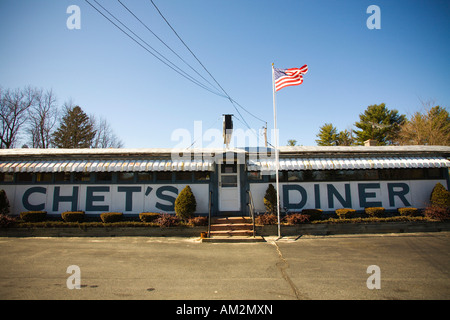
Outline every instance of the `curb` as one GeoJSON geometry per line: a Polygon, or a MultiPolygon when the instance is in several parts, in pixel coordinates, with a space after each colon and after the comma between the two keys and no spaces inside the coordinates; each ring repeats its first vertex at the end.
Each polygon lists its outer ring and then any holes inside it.
{"type": "MultiPolygon", "coordinates": [[[[0,228],[0,237],[129,237],[137,237],[141,236],[146,237],[200,237],[200,232],[207,232],[207,227],[175,227],[165,228],[153,227],[149,228],[143,227],[101,227],[81,228],[73,227],[51,228],[13,228],[0,228]]],[[[450,231],[450,222],[378,222],[362,223],[320,224],[281,225],[281,236],[316,235],[360,234],[393,233],[436,232],[445,231],[450,231]]],[[[255,232],[257,236],[278,236],[278,230],[277,225],[255,226],[255,232]]]]}

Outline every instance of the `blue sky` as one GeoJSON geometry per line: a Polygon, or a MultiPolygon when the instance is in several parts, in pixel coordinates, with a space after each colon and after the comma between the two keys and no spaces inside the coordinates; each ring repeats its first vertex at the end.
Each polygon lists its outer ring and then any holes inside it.
{"type": "MultiPolygon", "coordinates": [[[[444,108],[450,106],[450,1],[370,0],[321,1],[309,0],[153,0],[178,33],[229,95],[251,113],[266,121],[270,130],[273,126],[272,81],[271,64],[279,68],[299,67],[308,63],[309,69],[302,85],[283,89],[277,93],[277,123],[280,130],[280,145],[285,145],[288,139],[294,139],[304,146],[316,145],[316,135],[323,123],[332,123],[340,130],[349,129],[369,105],[383,103],[405,115],[421,110],[421,100],[433,100],[444,108]],[[370,16],[366,11],[371,4],[379,6],[381,13],[381,29],[368,30],[365,22],[370,16]]],[[[235,128],[247,129],[244,120],[256,131],[265,124],[239,108],[240,116],[228,100],[204,90],[177,74],[131,40],[84,1],[76,0],[0,0],[0,87],[17,88],[29,85],[55,91],[60,105],[70,99],[87,113],[105,117],[127,148],[172,148],[180,142],[171,140],[172,133],[179,129],[188,130],[194,137],[194,121],[202,121],[203,130],[210,128],[222,130],[221,115],[230,113],[238,117],[234,121],[235,128]],[[70,5],[79,5],[81,12],[81,30],[69,30],[65,23],[70,16],[66,11],[70,5]]],[[[159,16],[149,0],[121,0],[161,38],[208,80],[213,82],[159,16]]],[[[115,0],[97,0],[144,40],[190,74],[199,78],[144,28],[115,0]]],[[[203,148],[209,145],[203,140],[203,148]]]]}

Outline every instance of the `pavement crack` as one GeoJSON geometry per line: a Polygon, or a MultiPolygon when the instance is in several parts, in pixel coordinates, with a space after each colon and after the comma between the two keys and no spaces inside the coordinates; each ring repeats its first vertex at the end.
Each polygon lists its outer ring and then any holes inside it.
{"type": "Polygon", "coordinates": [[[276,263],[276,265],[280,272],[284,280],[288,283],[294,294],[297,300],[307,300],[308,298],[299,291],[299,290],[288,275],[286,271],[289,267],[289,264],[285,258],[284,258],[278,245],[275,241],[272,241],[272,243],[275,247],[277,251],[280,261],[276,263]]]}

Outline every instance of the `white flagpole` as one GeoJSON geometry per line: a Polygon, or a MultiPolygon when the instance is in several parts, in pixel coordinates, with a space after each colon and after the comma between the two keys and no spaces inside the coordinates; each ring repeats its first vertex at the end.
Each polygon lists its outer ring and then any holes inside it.
{"type": "Polygon", "coordinates": [[[275,134],[274,132],[275,144],[275,154],[276,176],[276,184],[277,204],[277,208],[278,230],[278,238],[281,238],[280,219],[280,207],[279,186],[279,179],[278,175],[279,169],[279,160],[278,139],[277,125],[276,108],[276,97],[274,68],[274,64],[272,62],[272,69],[273,91],[273,99],[274,121],[274,128],[275,134]]]}

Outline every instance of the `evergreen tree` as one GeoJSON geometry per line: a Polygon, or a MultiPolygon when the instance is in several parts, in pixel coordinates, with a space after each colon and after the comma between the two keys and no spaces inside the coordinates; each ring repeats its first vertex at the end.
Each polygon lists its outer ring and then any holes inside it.
{"type": "Polygon", "coordinates": [[[175,201],[175,212],[178,217],[184,220],[186,220],[194,216],[194,212],[196,211],[196,200],[194,194],[188,184],[184,189],[180,192],[175,201]]]}
{"type": "Polygon", "coordinates": [[[325,123],[320,129],[319,133],[316,135],[318,138],[316,141],[318,146],[336,146],[338,142],[338,132],[336,127],[335,127],[330,123],[325,123]]]}
{"type": "Polygon", "coordinates": [[[69,107],[66,109],[59,128],[53,133],[53,142],[56,147],[61,148],[88,148],[92,147],[93,140],[95,136],[96,132],[92,121],[83,111],[78,105],[74,107],[69,107]]]}
{"type": "Polygon", "coordinates": [[[405,115],[399,115],[397,110],[389,110],[383,102],[382,104],[369,106],[363,114],[360,114],[360,121],[355,123],[355,126],[360,129],[353,132],[356,134],[356,140],[358,144],[362,144],[367,140],[372,139],[376,140],[378,145],[392,145],[396,139],[401,126],[405,121],[405,115]]]}

